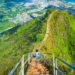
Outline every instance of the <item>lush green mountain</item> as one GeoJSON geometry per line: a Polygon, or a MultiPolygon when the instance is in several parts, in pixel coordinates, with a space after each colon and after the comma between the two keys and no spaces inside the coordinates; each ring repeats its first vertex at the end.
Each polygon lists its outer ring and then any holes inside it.
{"type": "MultiPolygon", "coordinates": [[[[45,16],[44,16],[40,19],[35,19],[30,21],[25,24],[24,24],[15,31],[13,29],[12,32],[14,34],[10,34],[10,31],[6,33],[2,36],[0,38],[0,67],[1,67],[0,71],[0,75],[7,75],[8,73],[21,57],[24,54],[28,52],[31,52],[35,46],[36,45],[42,40],[45,34],[46,30],[47,19],[48,19],[50,13],[54,11],[54,9],[49,9],[46,14],[45,16]]],[[[75,30],[74,26],[75,24],[75,19],[72,14],[67,13],[66,11],[56,11],[54,15],[53,15],[51,20],[50,21],[50,33],[48,38],[47,41],[46,41],[41,49],[41,52],[45,52],[54,53],[56,57],[57,56],[61,58],[71,64],[75,65],[74,61],[75,53],[74,55],[75,51],[74,53],[75,45],[74,47],[75,43],[75,39],[74,41],[75,34],[74,36],[75,30]]],[[[69,74],[70,70],[67,66],[67,68],[68,69],[65,69],[66,66],[63,66],[63,69],[60,67],[62,67],[61,65],[61,61],[59,64],[60,65],[59,67],[63,70],[64,68],[66,74],[67,71],[69,74]],[[68,71],[69,69],[69,73],[68,71]]]]}
{"type": "Polygon", "coordinates": [[[42,17],[41,19],[35,19],[30,21],[23,25],[21,26],[23,27],[19,27],[15,32],[14,30],[6,32],[1,38],[0,36],[0,67],[1,67],[0,71],[0,75],[7,75],[8,73],[17,62],[21,57],[22,55],[28,52],[31,52],[35,46],[36,45],[43,39],[45,32],[46,28],[47,16],[46,18],[42,17]],[[13,34],[11,34],[12,31],[13,34]]]}
{"type": "MultiPolygon", "coordinates": [[[[75,66],[75,59],[74,61],[75,55],[75,38],[74,40],[75,34],[74,35],[75,31],[75,27],[74,29],[75,22],[75,19],[72,14],[67,13],[66,11],[59,11],[55,12],[55,13],[52,17],[51,21],[50,22],[50,32],[49,36],[47,40],[43,46],[41,50],[41,52],[49,52],[55,54],[55,56],[57,56],[61,58],[71,64],[75,66]]],[[[66,70],[65,75],[74,75],[69,73],[70,72],[71,72],[71,68],[70,70],[66,65],[62,65],[60,64],[64,64],[60,62],[57,64],[61,65],[59,66],[61,70],[62,68],[63,73],[65,69],[66,70]],[[63,68],[65,67],[68,69],[63,68]],[[69,69],[69,72],[68,71],[69,69]]],[[[47,13],[51,10],[49,9],[47,13]]]]}

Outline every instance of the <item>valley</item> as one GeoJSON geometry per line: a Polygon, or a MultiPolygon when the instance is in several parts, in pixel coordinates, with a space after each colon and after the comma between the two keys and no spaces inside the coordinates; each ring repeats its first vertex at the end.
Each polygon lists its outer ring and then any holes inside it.
{"type": "MultiPolygon", "coordinates": [[[[75,38],[74,40],[75,34],[75,3],[68,2],[61,0],[28,0],[30,1],[24,0],[0,0],[0,69],[0,75],[8,75],[8,74],[15,65],[19,60],[22,56],[24,54],[29,53],[27,52],[32,52],[35,47],[37,47],[37,49],[40,48],[40,52],[43,53],[51,53],[58,57],[59,57],[70,64],[74,66],[75,66],[75,38]],[[42,45],[41,49],[40,46],[40,45],[42,45]],[[37,46],[38,44],[38,47],[37,46]]],[[[74,73],[74,71],[70,68],[65,65],[59,61],[58,60],[59,65],[59,69],[63,71],[64,75],[73,75],[74,73]],[[61,68],[62,67],[64,68],[61,68]]],[[[48,64],[47,66],[51,68],[51,72],[53,71],[52,66],[53,65],[48,64]]],[[[47,55],[46,58],[51,59],[51,56],[49,55],[47,55]]],[[[18,73],[18,70],[16,70],[15,73],[15,75],[19,74],[18,73]]]]}
{"type": "Polygon", "coordinates": [[[49,1],[41,0],[39,2],[36,0],[37,1],[33,0],[32,2],[28,1],[30,2],[26,2],[22,1],[24,2],[20,1],[21,2],[10,1],[5,3],[5,2],[0,3],[0,32],[7,29],[8,28],[18,25],[19,23],[22,24],[30,20],[35,18],[39,18],[44,15],[45,15],[46,12],[48,8],[54,8],[60,10],[66,10],[68,12],[73,14],[74,16],[75,14],[75,3],[69,3],[71,2],[67,3],[64,1],[56,0],[58,1],[54,0],[56,1],[48,0],[49,1]]]}

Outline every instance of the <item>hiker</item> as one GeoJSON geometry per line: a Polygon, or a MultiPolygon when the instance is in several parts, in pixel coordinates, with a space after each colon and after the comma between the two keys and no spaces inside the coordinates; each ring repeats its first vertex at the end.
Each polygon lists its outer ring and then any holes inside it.
{"type": "Polygon", "coordinates": [[[40,56],[38,52],[38,49],[36,49],[35,58],[38,59],[40,58],[40,56]]]}

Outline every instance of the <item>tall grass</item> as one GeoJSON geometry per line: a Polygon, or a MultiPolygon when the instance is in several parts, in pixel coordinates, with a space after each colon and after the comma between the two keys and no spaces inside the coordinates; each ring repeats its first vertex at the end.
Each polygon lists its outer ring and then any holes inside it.
{"type": "Polygon", "coordinates": [[[14,67],[17,62],[21,57],[23,54],[27,53],[32,51],[35,46],[36,45],[43,39],[46,29],[46,25],[47,19],[46,18],[48,17],[43,17],[40,19],[35,19],[30,21],[18,28],[16,28],[18,29],[14,31],[14,29],[11,31],[9,31],[0,37],[0,69],[1,67],[0,71],[0,75],[7,75],[12,68],[13,67],[14,67]],[[43,28],[45,29],[42,29],[43,28]]]}
{"type": "MultiPolygon", "coordinates": [[[[41,49],[41,52],[47,52],[55,54],[55,56],[57,56],[61,58],[67,62],[73,65],[75,65],[75,59],[74,61],[75,54],[74,49],[75,51],[75,38],[74,40],[75,34],[74,36],[75,30],[74,26],[75,24],[75,18],[73,17],[74,16],[65,11],[58,11],[56,12],[55,12],[50,21],[50,32],[49,36],[47,40],[41,49]]],[[[65,65],[62,65],[64,64],[58,61],[59,65],[59,67],[65,74],[66,75],[74,75],[72,73],[72,69],[71,69],[65,65]],[[68,71],[69,69],[69,73],[68,71]]],[[[47,12],[48,14],[50,13],[48,12],[47,12]]],[[[48,55],[47,57],[49,57],[48,55]]]]}

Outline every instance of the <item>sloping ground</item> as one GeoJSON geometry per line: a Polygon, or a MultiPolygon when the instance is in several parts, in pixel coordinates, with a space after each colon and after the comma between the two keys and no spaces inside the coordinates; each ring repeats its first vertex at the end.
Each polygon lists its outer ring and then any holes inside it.
{"type": "Polygon", "coordinates": [[[42,40],[46,31],[46,27],[47,21],[49,15],[45,15],[44,17],[43,15],[41,19],[35,19],[30,21],[25,24],[21,25],[23,26],[19,28],[14,32],[12,33],[14,34],[10,34],[10,32],[7,32],[7,34],[4,34],[4,35],[0,37],[0,67],[1,67],[0,71],[0,75],[8,75],[8,74],[13,67],[14,67],[17,62],[21,57],[22,55],[28,52],[31,52],[37,43],[42,40]]]}
{"type": "Polygon", "coordinates": [[[11,33],[9,31],[6,35],[5,33],[1,38],[0,36],[0,67],[1,67],[0,71],[0,75],[8,75],[8,74],[10,71],[15,65],[21,57],[22,55],[33,50],[34,46],[39,42],[36,40],[40,40],[35,37],[39,34],[44,34],[44,33],[45,28],[43,27],[43,23],[42,25],[43,22],[45,27],[46,24],[45,23],[46,20],[45,19],[41,20],[39,19],[35,19],[33,20],[32,20],[28,22],[21,27],[19,28],[14,32],[14,31],[13,29],[13,34],[9,34],[11,33]],[[41,28],[42,30],[42,26],[44,29],[43,31],[44,32],[42,32],[41,28]],[[43,21],[42,24],[41,22],[42,20],[43,21]]]}
{"type": "MultiPolygon", "coordinates": [[[[34,59],[36,58],[32,59],[32,61],[29,66],[27,73],[27,75],[49,75],[49,72],[46,67],[43,66],[42,63],[41,64],[39,59],[34,59]]],[[[53,11],[55,12],[52,12],[49,16],[47,23],[47,28],[46,33],[44,38],[40,44],[37,48],[39,51],[40,48],[47,39],[49,34],[50,25],[49,21],[50,22],[52,15],[57,11],[53,11]]]]}
{"type": "MultiPolygon", "coordinates": [[[[55,13],[52,17],[50,21],[50,28],[49,32],[50,32],[48,37],[46,41],[42,47],[41,50],[41,52],[46,53],[44,52],[56,54],[54,55],[57,56],[69,63],[73,65],[75,65],[75,59],[74,61],[75,53],[75,38],[74,40],[75,34],[74,36],[75,30],[75,26],[74,28],[75,23],[75,19],[72,14],[70,14],[65,11],[59,11],[55,12],[55,13]]],[[[65,65],[62,65],[64,64],[58,61],[59,67],[64,73],[66,75],[73,75],[72,70],[73,69],[71,69],[65,65]]],[[[48,57],[50,58],[50,56],[45,56],[48,57]]]]}
{"type": "Polygon", "coordinates": [[[28,65],[31,65],[29,67],[26,75],[49,75],[49,72],[46,67],[43,66],[42,63],[41,64],[39,59],[34,59],[36,58],[32,59],[32,62],[28,65]]]}
{"type": "Polygon", "coordinates": [[[52,15],[57,11],[52,12],[49,16],[49,17],[47,21],[47,26],[46,33],[42,41],[38,47],[37,48],[37,49],[41,49],[40,48],[44,43],[47,39],[49,34],[50,28],[50,23],[49,23],[51,19],[52,15]]]}

